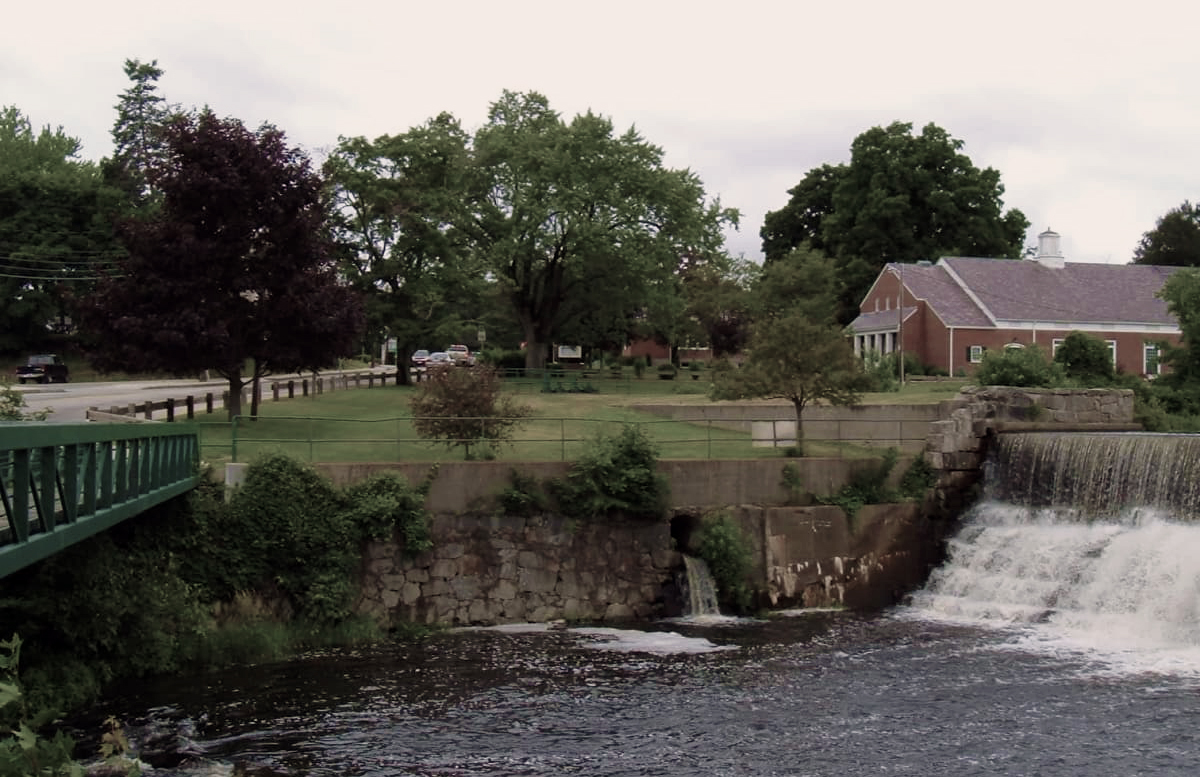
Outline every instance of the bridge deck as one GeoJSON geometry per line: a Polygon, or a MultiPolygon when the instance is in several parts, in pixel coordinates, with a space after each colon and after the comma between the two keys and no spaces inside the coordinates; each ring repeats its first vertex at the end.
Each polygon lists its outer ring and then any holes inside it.
{"type": "Polygon", "coordinates": [[[0,528],[0,579],[197,486],[198,433],[191,425],[171,424],[13,422],[0,424],[0,502],[4,508],[0,528]]]}

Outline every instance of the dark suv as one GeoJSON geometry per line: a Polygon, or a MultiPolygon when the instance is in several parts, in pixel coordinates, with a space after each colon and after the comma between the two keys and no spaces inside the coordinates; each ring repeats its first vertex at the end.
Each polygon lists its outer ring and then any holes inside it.
{"type": "Polygon", "coordinates": [[[55,354],[39,354],[30,356],[24,365],[17,367],[16,372],[19,383],[23,384],[27,381],[33,381],[39,383],[67,383],[69,375],[69,367],[55,354]]]}

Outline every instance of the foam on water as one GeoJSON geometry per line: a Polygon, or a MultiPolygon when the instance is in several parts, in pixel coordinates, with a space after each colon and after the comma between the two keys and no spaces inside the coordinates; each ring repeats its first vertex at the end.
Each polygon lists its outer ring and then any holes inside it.
{"type": "Polygon", "coordinates": [[[910,613],[917,617],[1012,630],[1009,646],[1025,650],[1086,656],[1102,664],[1105,671],[1162,673],[1200,677],[1200,524],[1179,523],[1154,510],[1128,510],[1109,519],[1080,522],[1078,514],[996,502],[983,502],[965,518],[963,528],[949,546],[949,559],[913,598],[910,613]]]}

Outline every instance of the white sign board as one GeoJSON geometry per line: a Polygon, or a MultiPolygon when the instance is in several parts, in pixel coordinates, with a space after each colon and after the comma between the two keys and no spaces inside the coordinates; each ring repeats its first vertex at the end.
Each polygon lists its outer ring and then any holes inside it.
{"type": "Polygon", "coordinates": [[[558,345],[558,359],[582,359],[582,346],[574,346],[558,345]]]}

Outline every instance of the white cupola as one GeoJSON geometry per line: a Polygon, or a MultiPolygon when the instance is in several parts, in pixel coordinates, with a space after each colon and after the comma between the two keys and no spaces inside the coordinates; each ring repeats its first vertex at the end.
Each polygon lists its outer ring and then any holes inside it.
{"type": "Polygon", "coordinates": [[[1033,258],[1044,266],[1059,269],[1064,267],[1065,261],[1060,248],[1060,235],[1049,228],[1038,235],[1038,244],[1037,255],[1033,258]]]}

